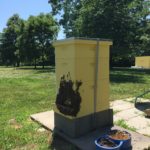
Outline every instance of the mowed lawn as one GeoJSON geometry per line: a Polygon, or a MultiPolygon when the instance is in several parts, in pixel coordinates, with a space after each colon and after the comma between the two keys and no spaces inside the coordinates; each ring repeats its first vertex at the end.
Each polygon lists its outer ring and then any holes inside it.
{"type": "Polygon", "coordinates": [[[0,68],[0,131],[0,149],[9,150],[15,149],[16,150],[24,149],[28,150],[33,149],[39,150],[43,149],[48,149],[49,142],[48,139],[50,132],[40,132],[39,130],[40,126],[30,120],[29,116],[34,113],[50,110],[53,104],[55,96],[55,76],[53,70],[47,69],[44,70],[40,69],[35,70],[33,69],[24,69],[4,68],[0,68]]]}
{"type": "MultiPolygon", "coordinates": [[[[135,97],[142,94],[143,93],[148,90],[150,90],[150,69],[148,70],[142,70],[144,69],[139,70],[135,69],[121,68],[115,68],[110,71],[110,100],[122,99],[131,97],[135,97]]],[[[143,97],[146,98],[150,99],[150,93],[146,95],[143,97]]]]}
{"type": "MultiPolygon", "coordinates": [[[[30,120],[29,115],[40,112],[49,110],[52,108],[55,98],[56,91],[55,86],[56,81],[55,76],[54,69],[50,68],[44,69],[20,68],[19,69],[13,68],[9,68],[1,67],[0,70],[0,150],[18,150],[23,149],[40,150],[53,149],[55,148],[49,147],[51,138],[50,132],[46,131],[41,132],[41,127],[36,123],[30,120]]],[[[110,96],[110,100],[122,99],[129,97],[134,97],[140,94],[145,90],[148,90],[150,87],[150,70],[142,70],[120,69],[114,69],[110,72],[111,82],[110,87],[111,91],[110,96]]],[[[150,95],[147,95],[146,98],[150,98],[150,95]]],[[[62,144],[59,139],[59,143],[56,145],[62,144]]]]}

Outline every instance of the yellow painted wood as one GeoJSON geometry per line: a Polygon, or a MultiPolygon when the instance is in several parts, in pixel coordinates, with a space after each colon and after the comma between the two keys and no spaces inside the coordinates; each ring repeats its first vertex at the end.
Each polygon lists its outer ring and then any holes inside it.
{"type": "Polygon", "coordinates": [[[109,109],[110,105],[109,107],[109,78],[104,79],[98,81],[98,85],[97,100],[96,111],[98,112],[104,110],[109,109]]]}
{"type": "Polygon", "coordinates": [[[135,60],[135,66],[140,67],[146,68],[150,68],[150,56],[142,56],[140,57],[136,57],[135,60]]]}
{"type": "MultiPolygon", "coordinates": [[[[80,117],[88,115],[94,113],[94,87],[96,60],[96,53],[97,41],[91,40],[66,39],[68,40],[58,41],[54,42],[55,52],[56,69],[57,91],[59,86],[60,80],[61,75],[65,75],[69,72],[70,72],[71,78],[73,81],[80,80],[84,83],[81,86],[79,91],[82,99],[80,112],[77,114],[77,118],[80,117]]],[[[109,49],[111,44],[112,46],[112,41],[99,41],[99,45],[98,68],[98,79],[97,84],[98,82],[97,95],[97,101],[96,112],[98,112],[104,110],[109,109],[109,49]]],[[[54,111],[61,114],[57,109],[58,108],[54,107],[54,111]]],[[[68,116],[64,116],[70,118],[75,118],[68,116]]]]}

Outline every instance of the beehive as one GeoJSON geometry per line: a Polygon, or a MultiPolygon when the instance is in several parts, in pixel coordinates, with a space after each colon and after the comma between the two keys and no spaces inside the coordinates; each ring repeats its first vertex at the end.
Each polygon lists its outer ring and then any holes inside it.
{"type": "Polygon", "coordinates": [[[135,60],[135,66],[144,68],[148,68],[146,69],[150,68],[150,56],[139,56],[141,57],[136,57],[135,60]]]}
{"type": "MultiPolygon", "coordinates": [[[[80,109],[76,117],[74,117],[62,114],[57,108],[58,107],[54,107],[54,110],[56,114],[64,117],[64,119],[68,118],[68,119],[72,120],[89,116],[92,114],[101,112],[109,110],[110,106],[109,105],[109,51],[111,44],[112,46],[112,41],[108,40],[83,39],[77,38],[72,38],[70,39],[62,40],[54,42],[55,51],[56,73],[56,79],[57,91],[60,83],[60,79],[62,75],[66,75],[69,72],[72,80],[74,81],[78,80],[79,82],[81,79],[82,83],[81,87],[79,91],[79,92],[81,96],[81,100],[80,109]]],[[[60,121],[59,123],[56,124],[60,124],[60,121]]],[[[109,117],[108,120],[110,119],[109,117]]],[[[63,125],[62,121],[61,122],[63,125]]]]}
{"type": "MultiPolygon", "coordinates": [[[[72,80],[76,81],[77,80],[81,80],[83,84],[82,85],[80,91],[81,97],[82,99],[80,112],[79,112],[77,117],[85,116],[94,112],[94,86],[95,76],[96,70],[95,72],[96,58],[96,53],[97,41],[93,40],[67,39],[69,40],[66,40],[58,41],[54,43],[55,49],[56,71],[57,87],[58,88],[60,81],[60,77],[65,74],[70,73],[72,80]]],[[[109,48],[112,43],[111,41],[99,41],[99,46],[98,67],[98,76],[97,85],[96,112],[101,111],[107,109],[109,109],[109,48]]],[[[58,109],[56,111],[59,113],[58,109]]]]}

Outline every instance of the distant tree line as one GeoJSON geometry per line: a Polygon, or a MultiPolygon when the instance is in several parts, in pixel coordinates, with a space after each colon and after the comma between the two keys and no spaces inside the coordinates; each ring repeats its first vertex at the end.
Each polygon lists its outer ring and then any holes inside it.
{"type": "Polygon", "coordinates": [[[58,23],[54,20],[52,15],[50,14],[44,14],[42,13],[37,16],[31,16],[26,20],[21,19],[18,14],[14,14],[13,16],[8,19],[7,23],[6,28],[4,28],[2,33],[0,33],[0,64],[3,65],[8,65],[6,66],[12,65],[18,67],[21,65],[34,65],[36,69],[37,64],[38,65],[42,65],[44,69],[45,64],[46,65],[54,65],[55,61],[54,54],[54,49],[52,45],[52,41],[56,39],[58,32],[58,23]]]}
{"type": "Polygon", "coordinates": [[[111,66],[129,66],[133,65],[134,60],[135,56],[146,55],[150,55],[150,0],[48,0],[52,8],[52,13],[55,17],[55,15],[62,14],[59,24],[64,27],[64,32],[66,33],[66,37],[70,37],[74,36],[76,37],[99,38],[113,39],[113,46],[111,50],[111,66]]]}
{"type": "Polygon", "coordinates": [[[134,60],[135,56],[146,55],[150,55],[150,0],[49,0],[52,10],[51,14],[41,14],[37,16],[31,16],[26,20],[21,19],[18,14],[13,15],[8,21],[6,27],[0,35],[0,65],[10,65],[19,66],[20,64],[25,65],[42,65],[44,68],[44,65],[50,65],[54,64],[54,49],[52,46],[51,42],[56,39],[58,31],[59,26],[63,26],[66,37],[80,37],[93,38],[112,39],[113,43],[111,50],[110,58],[111,66],[130,66],[134,64],[134,60]],[[61,15],[61,19],[57,22],[52,18],[57,15],[61,15]]]}

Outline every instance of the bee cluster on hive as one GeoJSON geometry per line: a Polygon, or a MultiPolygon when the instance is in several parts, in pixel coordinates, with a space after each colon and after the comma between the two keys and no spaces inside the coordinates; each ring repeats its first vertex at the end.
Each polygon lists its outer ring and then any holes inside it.
{"type": "Polygon", "coordinates": [[[58,93],[56,97],[56,105],[59,111],[64,114],[67,115],[73,116],[75,117],[79,111],[80,109],[81,97],[79,91],[79,89],[82,84],[82,82],[80,81],[73,82],[71,79],[70,74],[69,72],[66,77],[64,74],[61,78],[60,82],[59,89],[58,93]],[[75,89],[73,88],[74,86],[75,88],[75,89]]]}

